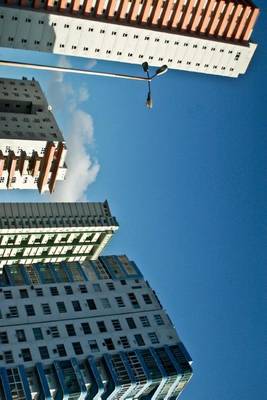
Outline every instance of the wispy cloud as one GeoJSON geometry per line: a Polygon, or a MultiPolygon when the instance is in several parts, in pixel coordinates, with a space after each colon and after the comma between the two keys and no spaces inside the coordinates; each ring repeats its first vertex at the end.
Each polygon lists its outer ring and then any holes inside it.
{"type": "MultiPolygon", "coordinates": [[[[80,86],[77,88],[67,79],[63,73],[56,73],[50,81],[48,87],[48,99],[52,106],[63,118],[63,134],[66,140],[68,149],[67,157],[66,161],[68,168],[66,180],[62,182],[57,182],[55,193],[49,196],[49,201],[66,201],[73,202],[86,200],[86,193],[88,186],[94,182],[98,174],[100,167],[99,163],[96,158],[92,156],[94,140],[94,130],[92,116],[82,109],[82,103],[88,100],[90,94],[87,86],[80,86]]],[[[59,63],[62,66],[70,66],[68,59],[61,57],[59,63]]]]}

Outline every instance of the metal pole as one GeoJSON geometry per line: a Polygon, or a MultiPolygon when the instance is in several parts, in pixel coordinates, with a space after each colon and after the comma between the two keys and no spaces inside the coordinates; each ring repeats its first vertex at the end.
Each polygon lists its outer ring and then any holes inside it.
{"type": "Polygon", "coordinates": [[[30,69],[34,69],[48,71],[62,72],[67,73],[71,73],[87,75],[102,76],[106,77],[124,79],[140,81],[145,81],[150,82],[151,78],[147,77],[135,76],[124,74],[112,73],[99,71],[85,70],[80,69],[52,66],[45,65],[35,64],[20,62],[0,60],[0,66],[17,67],[30,69]]]}

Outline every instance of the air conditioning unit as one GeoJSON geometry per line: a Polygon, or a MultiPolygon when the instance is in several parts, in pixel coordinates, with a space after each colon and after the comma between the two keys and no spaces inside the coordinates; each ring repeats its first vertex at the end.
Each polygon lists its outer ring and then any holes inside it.
{"type": "Polygon", "coordinates": [[[51,331],[48,329],[46,332],[48,335],[51,334],[51,331]]]}

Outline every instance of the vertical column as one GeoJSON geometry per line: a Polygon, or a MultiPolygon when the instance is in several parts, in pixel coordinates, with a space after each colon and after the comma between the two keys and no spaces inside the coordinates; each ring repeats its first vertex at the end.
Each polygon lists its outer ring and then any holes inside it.
{"type": "Polygon", "coordinates": [[[46,185],[48,181],[50,169],[51,169],[52,164],[56,147],[53,143],[48,143],[42,164],[39,178],[38,183],[38,188],[41,194],[43,192],[46,185]]]}

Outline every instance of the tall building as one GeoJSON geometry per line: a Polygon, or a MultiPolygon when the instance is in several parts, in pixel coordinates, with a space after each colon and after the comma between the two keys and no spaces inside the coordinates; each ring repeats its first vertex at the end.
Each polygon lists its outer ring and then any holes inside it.
{"type": "Polygon", "coordinates": [[[129,261],[126,256],[106,256],[94,261],[77,262],[57,264],[38,264],[26,267],[22,265],[5,266],[0,279],[1,284],[0,293],[1,308],[0,315],[0,398],[4,400],[57,399],[100,399],[107,400],[132,399],[175,400],[192,376],[191,359],[178,336],[170,319],[162,307],[155,293],[144,279],[134,262],[129,261]]]}
{"type": "Polygon", "coordinates": [[[53,193],[57,180],[64,180],[67,169],[65,162],[66,152],[67,152],[64,140],[49,106],[38,82],[34,80],[26,80],[25,78],[21,80],[0,78],[0,189],[34,189],[38,188],[40,192],[49,191],[53,193]]]}
{"type": "Polygon", "coordinates": [[[259,11],[251,0],[105,0],[36,0],[32,1],[24,0],[0,0],[0,46],[50,52],[61,54],[139,64],[145,61],[154,66],[167,64],[169,68],[235,77],[245,72],[256,48],[255,44],[249,42],[259,11]]]}
{"type": "Polygon", "coordinates": [[[29,264],[41,262],[82,261],[86,259],[96,259],[105,246],[109,241],[113,234],[118,228],[118,223],[111,213],[107,201],[100,203],[0,203],[0,271],[5,264],[11,265],[15,263],[29,264]]]}

